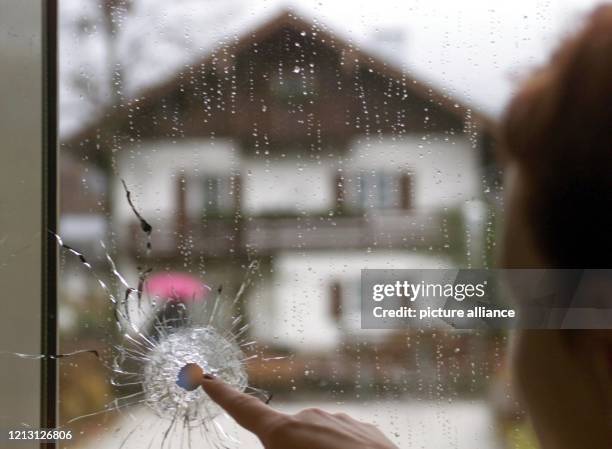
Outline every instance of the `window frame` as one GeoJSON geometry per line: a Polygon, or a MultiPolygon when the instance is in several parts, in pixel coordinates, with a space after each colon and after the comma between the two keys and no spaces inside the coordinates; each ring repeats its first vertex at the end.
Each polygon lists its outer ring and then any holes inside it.
{"type": "MultiPolygon", "coordinates": [[[[41,267],[42,283],[42,322],[41,345],[42,353],[53,356],[57,355],[58,341],[58,322],[57,289],[58,267],[58,246],[55,238],[58,228],[58,187],[59,183],[58,150],[59,111],[58,92],[58,0],[42,0],[42,65],[43,95],[42,99],[43,113],[43,139],[42,143],[43,179],[42,230],[41,228],[43,262],[41,267]]],[[[58,368],[57,359],[49,357],[42,360],[41,367],[41,425],[47,428],[58,427],[58,368]]],[[[55,447],[56,443],[41,443],[50,447],[55,447]]]]}

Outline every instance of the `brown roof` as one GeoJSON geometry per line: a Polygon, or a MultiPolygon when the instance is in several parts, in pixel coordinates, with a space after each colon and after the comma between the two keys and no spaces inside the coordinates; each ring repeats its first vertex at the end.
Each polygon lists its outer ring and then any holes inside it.
{"type": "MultiPolygon", "coordinates": [[[[472,125],[479,129],[492,130],[494,125],[493,120],[486,115],[468,106],[448,95],[432,87],[425,82],[372,54],[365,52],[346,40],[325,30],[322,26],[317,25],[317,40],[342,53],[345,60],[371,68],[381,75],[401,81],[409,90],[441,107],[464,122],[469,115],[472,125]]],[[[181,81],[182,72],[173,77],[144,90],[121,105],[113,105],[101,114],[99,119],[64,140],[62,144],[69,148],[75,148],[80,143],[94,138],[102,130],[127,118],[132,107],[137,103],[142,108],[154,103],[167,94],[173,91],[181,81]]],[[[219,52],[230,55],[234,55],[256,43],[264,40],[282,29],[291,28],[298,30],[311,29],[316,26],[290,12],[285,11],[269,20],[259,27],[243,34],[234,44],[220,46],[191,65],[196,66],[211,63],[219,52]]]]}

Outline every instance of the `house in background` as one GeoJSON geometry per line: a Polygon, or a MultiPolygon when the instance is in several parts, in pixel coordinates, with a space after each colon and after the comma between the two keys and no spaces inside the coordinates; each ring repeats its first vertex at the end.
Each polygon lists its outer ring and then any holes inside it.
{"type": "Polygon", "coordinates": [[[359,276],[362,268],[437,268],[479,261],[465,256],[483,251],[481,236],[485,221],[483,160],[489,140],[487,119],[406,73],[378,54],[369,53],[316,24],[285,12],[243,33],[158,85],[151,87],[66,142],[63,147],[98,157],[129,185],[140,213],[153,225],[152,252],[146,257],[140,231],[118,179],[112,201],[113,227],[119,241],[121,266],[136,279],[136,267],[147,263],[159,270],[189,270],[211,284],[237,289],[250,260],[258,259],[261,265],[244,303],[254,337],[261,343],[303,352],[325,352],[347,342],[384,338],[384,333],[359,330],[359,276]]]}

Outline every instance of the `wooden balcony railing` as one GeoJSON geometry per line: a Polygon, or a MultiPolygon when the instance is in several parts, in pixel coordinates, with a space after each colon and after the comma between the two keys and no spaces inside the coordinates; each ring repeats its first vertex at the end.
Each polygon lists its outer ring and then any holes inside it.
{"type": "MultiPolygon", "coordinates": [[[[152,255],[158,257],[178,257],[186,250],[191,250],[194,254],[221,257],[247,253],[255,255],[267,255],[284,250],[364,249],[369,247],[388,248],[413,248],[417,247],[442,248],[446,237],[441,214],[435,213],[424,214],[405,213],[389,215],[318,217],[294,217],[284,218],[266,217],[195,219],[186,220],[178,230],[175,221],[170,220],[166,223],[158,223],[152,234],[152,255]]],[[[144,238],[137,223],[133,223],[130,229],[130,237],[125,242],[129,252],[144,254],[144,238]]]]}

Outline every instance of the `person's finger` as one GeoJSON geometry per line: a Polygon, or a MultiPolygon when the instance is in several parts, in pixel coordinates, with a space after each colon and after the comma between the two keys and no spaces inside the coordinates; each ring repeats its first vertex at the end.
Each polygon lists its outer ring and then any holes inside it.
{"type": "Polygon", "coordinates": [[[212,378],[206,374],[201,385],[210,398],[225,410],[229,415],[233,417],[238,424],[260,437],[269,429],[271,424],[281,419],[284,415],[265,404],[253,396],[238,391],[218,378],[212,378]]]}

